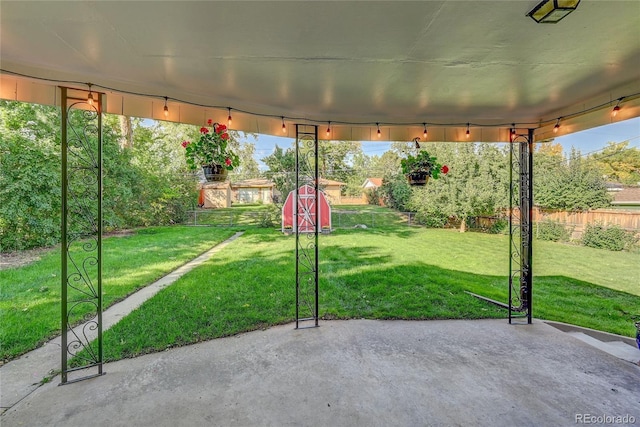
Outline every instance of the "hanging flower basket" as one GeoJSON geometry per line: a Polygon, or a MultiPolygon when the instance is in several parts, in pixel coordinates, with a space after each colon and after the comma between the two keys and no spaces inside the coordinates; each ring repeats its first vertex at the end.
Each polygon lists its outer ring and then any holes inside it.
{"type": "Polygon", "coordinates": [[[200,128],[200,138],[192,142],[188,141],[183,141],[182,146],[185,150],[185,154],[188,167],[195,172],[201,166],[207,181],[226,181],[228,170],[232,170],[239,165],[239,157],[232,149],[230,143],[230,136],[225,125],[221,125],[208,120],[208,124],[212,128],[204,127],[200,128]]]}
{"type": "Polygon", "coordinates": [[[228,170],[224,166],[220,165],[203,165],[202,168],[205,178],[207,182],[221,182],[226,180],[228,175],[228,170]]]}
{"type": "Polygon", "coordinates": [[[424,186],[428,183],[430,176],[425,173],[413,173],[411,174],[406,174],[407,179],[409,184],[412,186],[424,186]]]}
{"type": "Polygon", "coordinates": [[[405,175],[410,185],[415,186],[425,186],[431,177],[437,180],[440,174],[447,174],[449,170],[448,166],[438,163],[436,157],[430,156],[426,150],[420,150],[415,157],[411,155],[401,161],[402,171],[405,175]]]}

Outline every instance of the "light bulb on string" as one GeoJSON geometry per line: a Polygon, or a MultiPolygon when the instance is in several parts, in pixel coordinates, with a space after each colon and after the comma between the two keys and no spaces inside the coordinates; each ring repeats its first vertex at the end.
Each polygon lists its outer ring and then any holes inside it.
{"type": "Polygon", "coordinates": [[[469,129],[470,123],[467,123],[466,136],[466,138],[469,138],[470,136],[470,127],[469,129]]]}
{"type": "Polygon", "coordinates": [[[615,118],[620,110],[620,105],[619,105],[622,100],[622,98],[620,98],[617,103],[615,107],[612,109],[611,116],[615,118]]]}
{"type": "Polygon", "coordinates": [[[88,101],[89,105],[93,106],[94,102],[94,100],[91,87],[92,85],[91,83],[87,83],[87,84],[89,88],[89,93],[87,99],[87,103],[88,101]]]}
{"type": "Polygon", "coordinates": [[[423,136],[425,140],[426,140],[428,133],[426,125],[426,123],[423,123],[424,130],[423,132],[423,136]]]}
{"type": "Polygon", "coordinates": [[[286,126],[284,121],[284,117],[282,116],[281,115],[282,123],[282,132],[285,133],[287,132],[286,126]]]}
{"type": "Polygon", "coordinates": [[[379,123],[376,123],[377,129],[377,134],[378,138],[381,138],[381,131],[379,125],[379,123]]]}
{"type": "Polygon", "coordinates": [[[167,106],[168,97],[165,96],[164,99],[165,97],[164,111],[164,116],[167,117],[168,117],[169,113],[168,104],[167,106]]]}
{"type": "Polygon", "coordinates": [[[330,129],[331,123],[329,120],[328,125],[326,132],[327,137],[329,137],[331,132],[331,127],[330,129]]]}
{"type": "Polygon", "coordinates": [[[558,132],[560,125],[560,118],[558,118],[556,123],[553,129],[553,132],[556,133],[558,132]]]}
{"type": "Polygon", "coordinates": [[[228,116],[227,120],[228,122],[228,126],[230,129],[232,122],[231,109],[232,108],[228,107],[228,116]]]}

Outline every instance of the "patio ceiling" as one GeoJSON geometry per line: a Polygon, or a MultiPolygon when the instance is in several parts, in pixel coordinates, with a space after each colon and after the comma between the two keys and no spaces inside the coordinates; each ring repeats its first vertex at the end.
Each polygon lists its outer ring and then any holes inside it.
{"type": "Polygon", "coordinates": [[[469,122],[473,141],[508,141],[511,122],[519,128],[536,128],[537,141],[554,135],[551,130],[560,117],[560,135],[640,115],[640,2],[583,0],[576,11],[557,24],[538,24],[526,15],[539,1],[306,2],[72,1],[1,1],[0,6],[0,96],[4,98],[49,104],[59,103],[56,84],[87,90],[86,82],[107,95],[107,112],[197,124],[206,120],[225,121],[231,107],[234,129],[282,136],[282,116],[286,120],[288,137],[295,134],[292,123],[320,123],[321,136],[331,120],[332,139],[377,140],[377,122],[384,140],[408,140],[422,135],[423,123],[429,124],[429,140],[462,141],[469,122]],[[613,119],[609,113],[621,97],[621,112],[613,119]],[[163,117],[164,97],[168,97],[169,117],[163,117]]]}

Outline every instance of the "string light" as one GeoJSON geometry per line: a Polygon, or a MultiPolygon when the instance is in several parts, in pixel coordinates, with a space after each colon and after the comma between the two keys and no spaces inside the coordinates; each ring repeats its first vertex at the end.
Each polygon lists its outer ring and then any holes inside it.
{"type": "Polygon", "coordinates": [[[381,138],[381,131],[379,125],[379,123],[376,123],[377,129],[377,134],[378,138],[381,138]]]}
{"type": "Polygon", "coordinates": [[[327,137],[329,137],[331,132],[331,123],[329,120],[328,125],[326,132],[327,137]]]}
{"type": "Polygon", "coordinates": [[[616,105],[613,109],[611,113],[612,118],[613,117],[616,117],[618,113],[620,110],[620,105],[619,105],[622,100],[622,98],[620,98],[617,103],[616,105]]]}
{"type": "Polygon", "coordinates": [[[169,98],[165,96],[164,112],[164,116],[167,117],[169,116],[169,111],[167,103],[168,99],[169,98]]]}
{"type": "Polygon", "coordinates": [[[232,122],[231,109],[232,108],[228,107],[228,119],[227,117],[228,122],[228,126],[230,129],[232,122]]]}
{"type": "Polygon", "coordinates": [[[426,123],[423,123],[424,130],[423,132],[423,136],[425,140],[426,140],[428,132],[427,131],[426,123]]]}
{"type": "Polygon", "coordinates": [[[466,136],[466,138],[469,138],[470,136],[470,131],[469,127],[470,125],[471,124],[467,123],[466,136]]]}
{"type": "Polygon", "coordinates": [[[553,129],[553,132],[556,133],[557,133],[560,126],[560,118],[558,118],[556,123],[553,129]]]}
{"type": "MultiPolygon", "coordinates": [[[[0,73],[33,79],[45,82],[51,82],[76,85],[88,85],[89,89],[89,94],[86,102],[92,105],[96,100],[93,96],[91,83],[84,83],[76,81],[66,80],[52,79],[0,69],[0,73]]],[[[605,108],[610,108],[611,100],[603,103],[571,113],[559,118],[554,129],[555,133],[559,127],[559,123],[562,118],[572,119],[605,108]]],[[[101,85],[97,86],[108,91],[117,92],[123,94],[145,97],[163,97],[160,95],[154,95],[132,91],[124,90],[120,88],[101,85]]],[[[636,92],[624,96],[617,99],[617,104],[611,111],[611,116],[615,116],[621,109],[619,104],[623,101],[628,100],[634,100],[640,97],[640,92],[636,92]]],[[[172,98],[177,102],[184,104],[207,108],[223,109],[225,108],[230,109],[230,107],[223,107],[212,105],[199,104],[180,99],[172,98]]],[[[276,118],[276,116],[249,111],[243,111],[243,113],[259,117],[269,117],[276,118]]],[[[476,127],[505,127],[509,125],[507,122],[503,124],[493,124],[489,125],[475,124],[476,127]]],[[[527,122],[521,122],[517,124],[522,127],[534,127],[539,126],[539,123],[527,122]]],[[[419,123],[386,123],[390,126],[397,126],[416,125],[419,123]]],[[[439,126],[457,126],[453,123],[432,123],[432,125],[439,126]]],[[[351,122],[346,122],[343,124],[352,125],[365,125],[365,123],[351,122]]],[[[297,120],[297,117],[287,117],[291,120],[297,120]]],[[[426,125],[422,123],[425,131],[426,125]]],[[[282,117],[284,126],[284,116],[280,116],[282,117]]],[[[286,125],[284,129],[286,133],[286,125]]]]}
{"type": "Polygon", "coordinates": [[[284,116],[281,116],[282,122],[282,132],[285,133],[287,132],[286,126],[284,120],[284,116]]]}
{"type": "Polygon", "coordinates": [[[87,99],[87,103],[88,101],[89,105],[93,106],[94,102],[94,100],[91,88],[92,84],[91,83],[87,83],[87,84],[89,88],[89,93],[87,99]]]}

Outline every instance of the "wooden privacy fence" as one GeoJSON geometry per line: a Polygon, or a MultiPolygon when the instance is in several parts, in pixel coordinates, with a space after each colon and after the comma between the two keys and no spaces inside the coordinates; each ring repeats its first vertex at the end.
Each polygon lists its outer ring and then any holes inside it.
{"type": "MultiPolygon", "coordinates": [[[[625,211],[613,209],[600,209],[589,211],[580,212],[558,211],[541,209],[536,207],[533,211],[532,222],[536,224],[546,221],[552,221],[557,222],[572,228],[572,239],[580,239],[587,225],[594,225],[599,224],[607,227],[615,225],[625,230],[640,233],[640,211],[625,211]]],[[[489,229],[500,219],[505,220],[507,216],[506,211],[504,216],[496,217],[481,217],[475,218],[471,228],[480,228],[489,229]]],[[[519,215],[518,209],[514,209],[514,215],[519,215]]]]}
{"type": "Polygon", "coordinates": [[[551,211],[535,208],[533,215],[534,222],[550,220],[563,223],[569,226],[574,226],[576,232],[582,232],[587,224],[601,224],[605,226],[616,225],[623,229],[630,231],[640,231],[640,212],[615,210],[613,209],[601,209],[581,212],[551,211]]]}
{"type": "Polygon", "coordinates": [[[358,197],[349,197],[341,196],[340,199],[334,204],[341,205],[366,205],[367,203],[366,197],[362,196],[358,197]]]}

